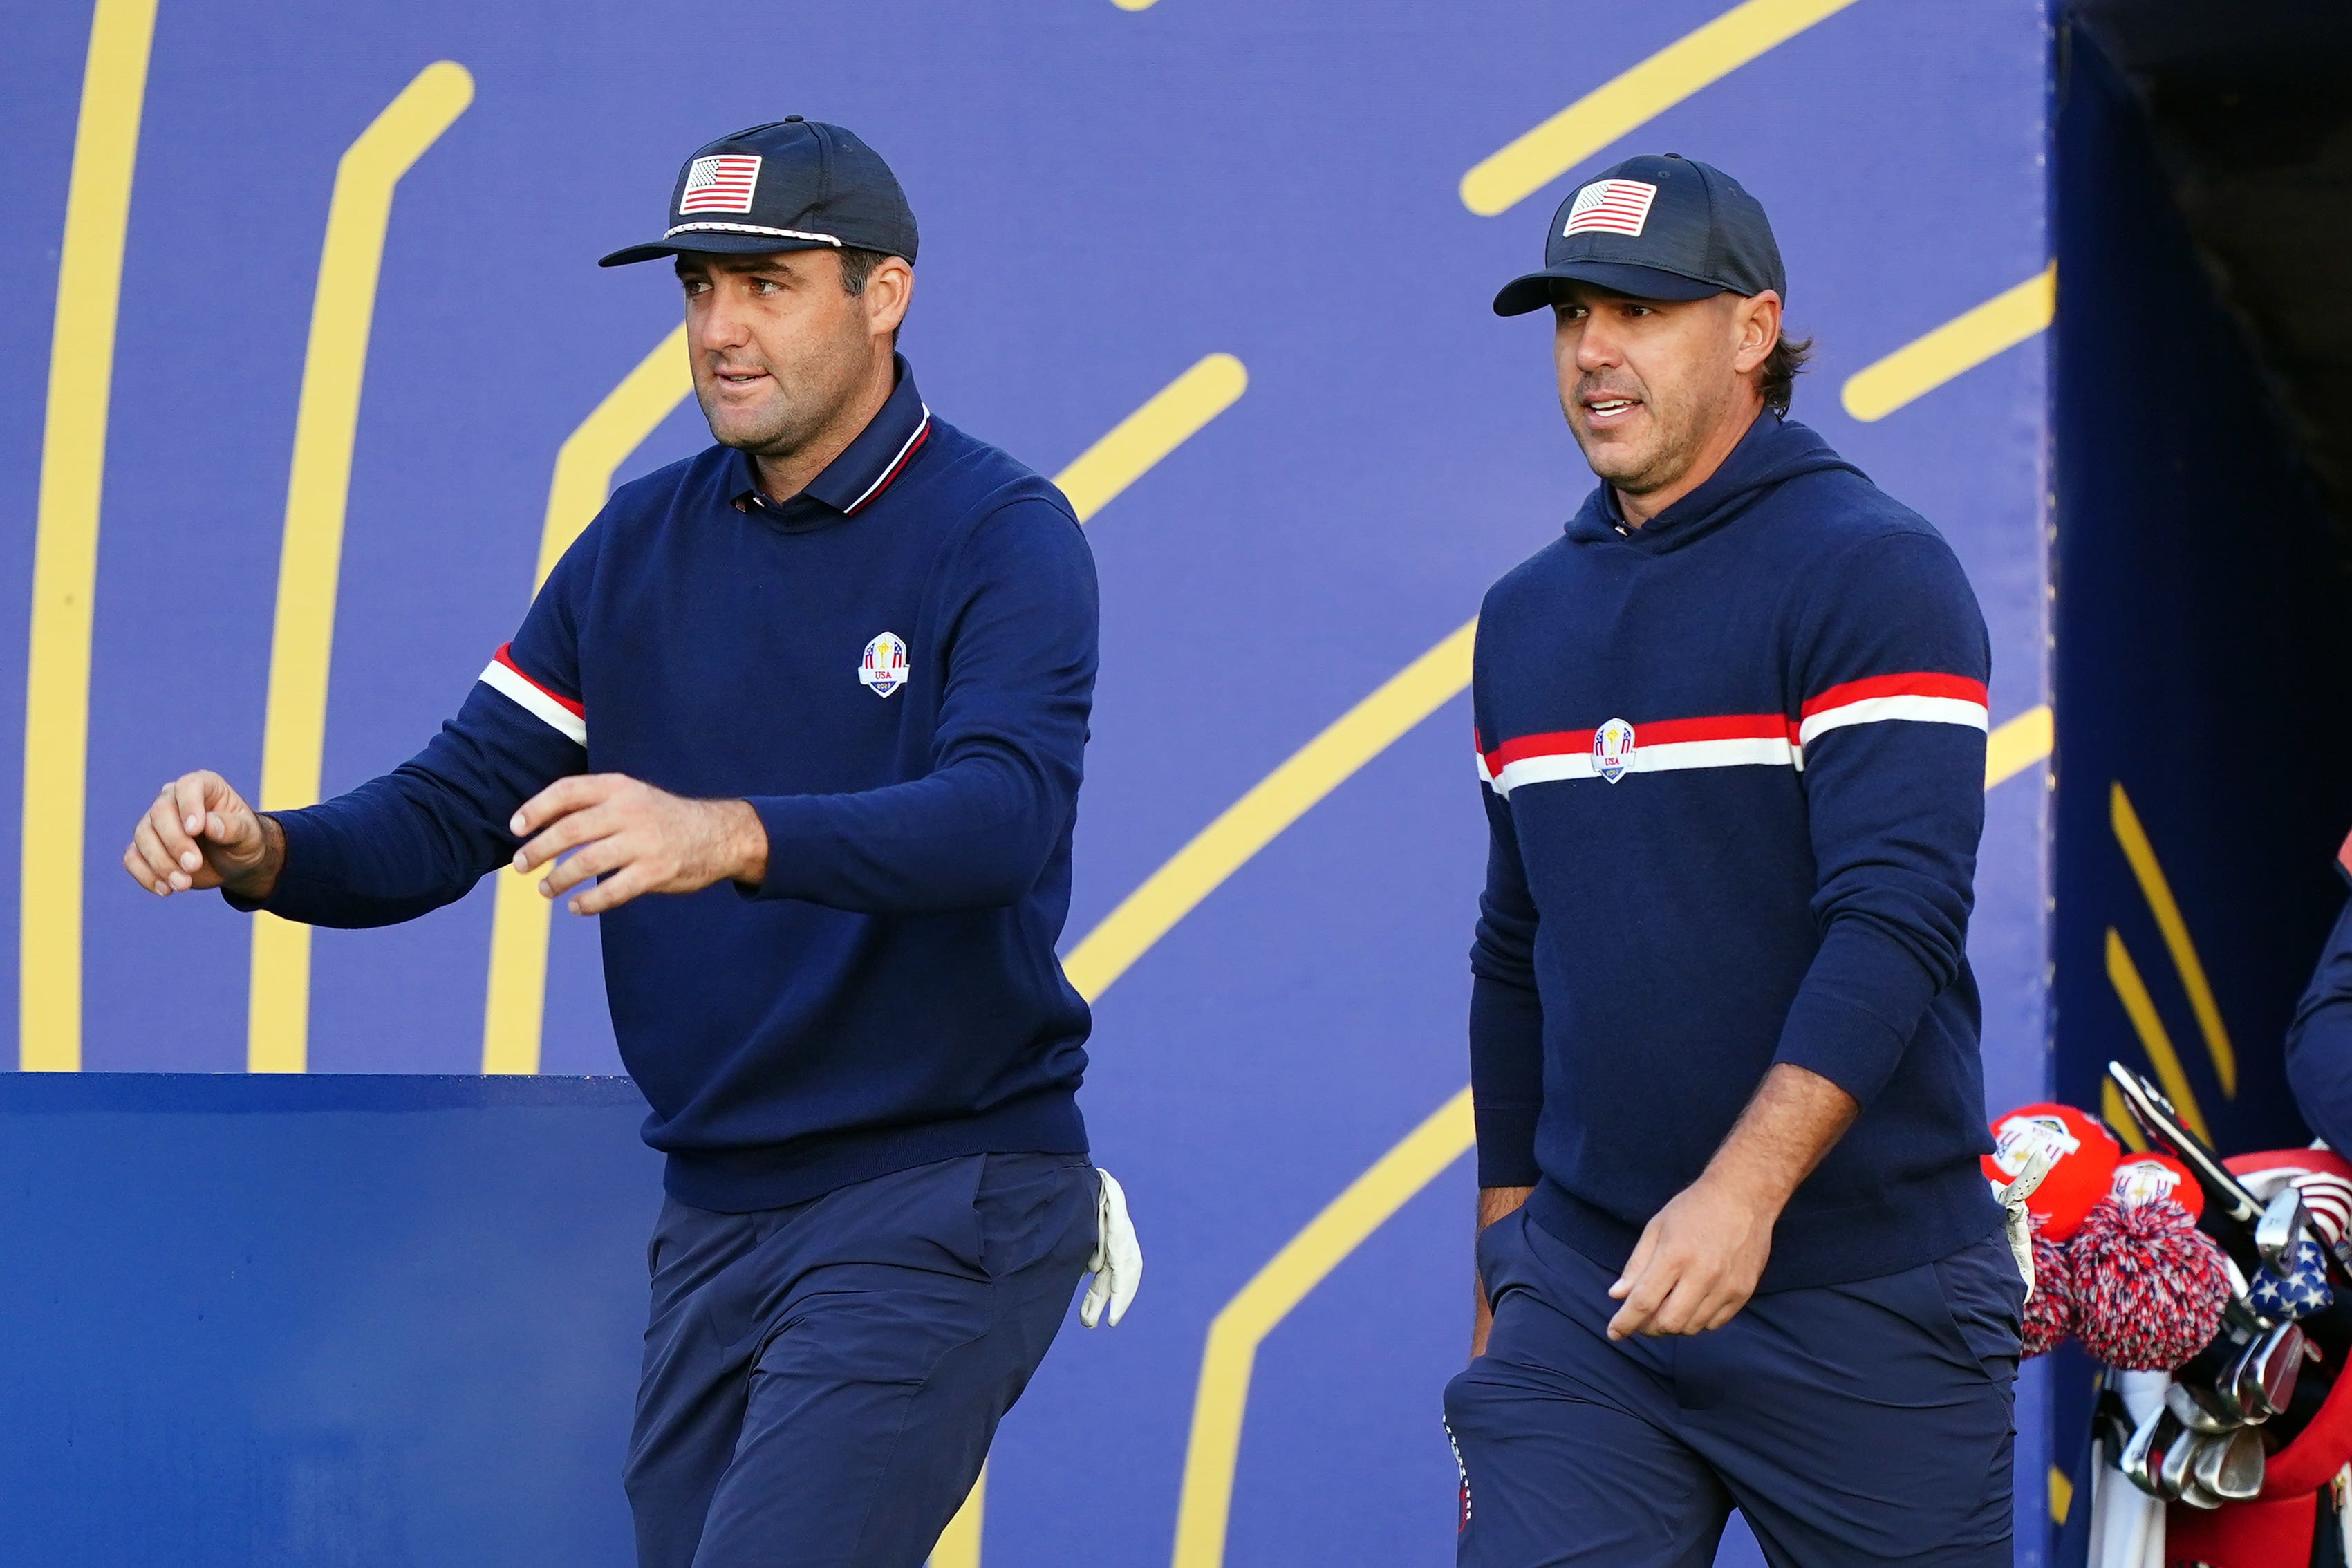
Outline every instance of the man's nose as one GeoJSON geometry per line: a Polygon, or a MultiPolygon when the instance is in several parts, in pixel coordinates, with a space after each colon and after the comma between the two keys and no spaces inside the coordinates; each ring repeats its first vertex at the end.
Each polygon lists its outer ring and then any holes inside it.
{"type": "Polygon", "coordinates": [[[730,349],[741,346],[748,339],[748,314],[723,284],[708,290],[696,331],[701,348],[730,349]]]}
{"type": "Polygon", "coordinates": [[[1622,349],[1607,327],[1598,321],[1587,321],[1578,336],[1575,359],[1580,370],[1591,371],[1618,366],[1622,363],[1622,349]]]}

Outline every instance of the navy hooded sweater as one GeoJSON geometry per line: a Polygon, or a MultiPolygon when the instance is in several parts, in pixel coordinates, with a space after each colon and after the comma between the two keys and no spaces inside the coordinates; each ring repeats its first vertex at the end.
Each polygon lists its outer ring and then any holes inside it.
{"type": "Polygon", "coordinates": [[[694,1206],[736,1212],[788,1205],[845,1184],[940,1159],[989,1151],[1086,1152],[1076,1101],[1090,1016],[1055,956],[1069,896],[1072,836],[1097,656],[1097,595],[1090,553],[1069,504],[1051,484],[999,451],[929,416],[902,359],[893,395],[863,433],[797,498],[767,501],[742,454],[718,446],[622,488],[555,567],[510,644],[499,649],[453,721],[414,760],[331,802],[282,814],[286,865],[264,909],[290,920],[345,928],[402,921],[457,899],[520,847],[507,822],[522,802],[564,773],[621,773],[688,797],[749,799],[768,831],[767,871],[761,886],[642,897],[599,917],[608,998],[621,1057],[652,1107],[643,1135],[667,1156],[667,1190],[694,1206]]]}
{"type": "Polygon", "coordinates": [[[1608,1268],[1622,1268],[1646,1221],[1704,1169],[1771,1066],[1788,1061],[1826,1077],[1861,1102],[1861,1115],[1783,1210],[1759,1289],[1836,1283],[1903,1270],[1986,1237],[2000,1224],[1977,1161],[1989,1148],[1979,1050],[1979,1002],[1963,949],[1983,809],[1989,647],[1979,611],[1957,560],[1932,526],[1884,495],[1808,428],[1765,412],[1708,480],[1639,530],[1623,529],[1608,486],[1598,487],[1557,540],[1489,591],[1477,633],[1473,701],[1491,853],[1473,954],[1472,1056],[1481,1185],[1535,1185],[1529,1217],[1608,1268]]]}

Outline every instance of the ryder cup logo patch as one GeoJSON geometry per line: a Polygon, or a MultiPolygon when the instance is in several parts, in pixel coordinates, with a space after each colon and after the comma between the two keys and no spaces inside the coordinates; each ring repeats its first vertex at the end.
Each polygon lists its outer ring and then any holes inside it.
{"type": "Polygon", "coordinates": [[[895,634],[885,632],[872,639],[866,647],[857,673],[859,681],[872,689],[878,697],[887,698],[909,681],[911,675],[909,657],[907,644],[895,634]]]}
{"type": "Polygon", "coordinates": [[[1592,746],[1593,767],[1596,773],[1612,784],[1620,780],[1631,767],[1635,747],[1635,731],[1631,724],[1621,719],[1612,719],[1595,730],[1592,746]]]}
{"type": "Polygon", "coordinates": [[[750,213],[761,160],[760,155],[717,155],[698,158],[692,162],[677,209],[680,216],[707,212],[750,213]]]}
{"type": "Polygon", "coordinates": [[[1580,191],[1572,203],[1562,238],[1587,232],[1606,232],[1639,238],[1659,187],[1651,183],[1623,179],[1596,181],[1580,191]]]}
{"type": "Polygon", "coordinates": [[[1996,1147],[1991,1158],[2009,1177],[2016,1177],[2038,1153],[2048,1153],[2051,1164],[2080,1150],[2080,1142],[2058,1117],[2042,1114],[2016,1114],[2003,1120],[1994,1130],[1996,1147]]]}
{"type": "Polygon", "coordinates": [[[2180,1172],[2156,1159],[2128,1157],[2116,1167],[2112,1179],[2111,1191],[2119,1206],[2127,1207],[2159,1199],[2171,1199],[2182,1178],[2180,1172]]]}

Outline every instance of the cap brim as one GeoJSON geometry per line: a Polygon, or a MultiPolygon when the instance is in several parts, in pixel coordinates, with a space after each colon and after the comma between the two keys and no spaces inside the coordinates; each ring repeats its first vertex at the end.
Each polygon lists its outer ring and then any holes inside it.
{"type": "Polygon", "coordinates": [[[768,254],[812,249],[840,248],[826,241],[787,239],[767,235],[735,234],[704,231],[623,248],[601,258],[597,265],[607,268],[629,265],[681,254],[713,254],[734,255],[768,254]]]}
{"type": "Polygon", "coordinates": [[[1553,303],[1553,284],[1565,281],[1581,281],[1634,300],[1692,300],[1727,291],[1723,285],[1661,269],[1623,263],[1595,261],[1570,261],[1521,276],[1506,285],[1496,296],[1492,306],[1496,315],[1507,317],[1530,312],[1553,303]]]}

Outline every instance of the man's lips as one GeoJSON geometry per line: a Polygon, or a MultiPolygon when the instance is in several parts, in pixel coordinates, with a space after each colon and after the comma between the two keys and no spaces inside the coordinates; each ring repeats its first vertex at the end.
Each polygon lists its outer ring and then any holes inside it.
{"type": "Polygon", "coordinates": [[[1588,426],[1596,429],[1606,429],[1625,422],[1643,405],[1639,399],[1613,394],[1586,395],[1579,400],[1585,411],[1588,426]]]}
{"type": "Polygon", "coordinates": [[[739,369],[719,368],[711,373],[721,388],[739,390],[750,388],[769,378],[767,372],[752,369],[739,369]]]}

